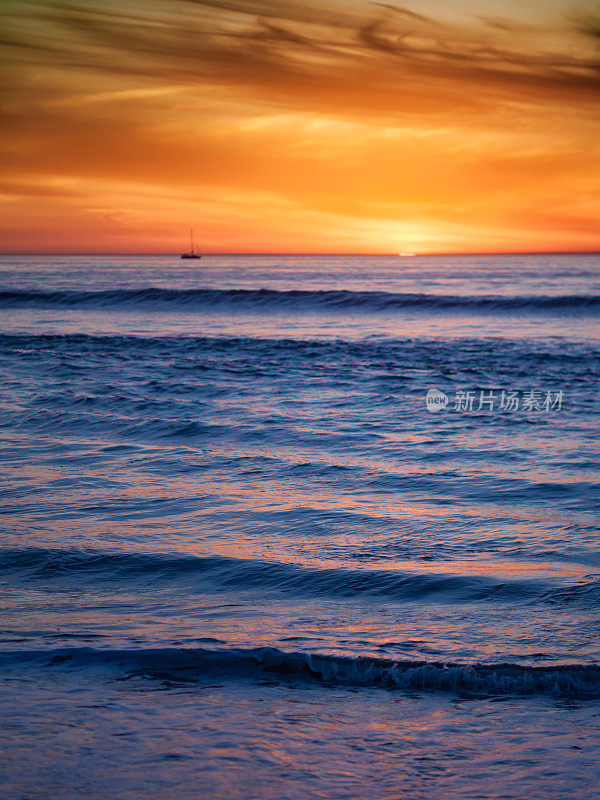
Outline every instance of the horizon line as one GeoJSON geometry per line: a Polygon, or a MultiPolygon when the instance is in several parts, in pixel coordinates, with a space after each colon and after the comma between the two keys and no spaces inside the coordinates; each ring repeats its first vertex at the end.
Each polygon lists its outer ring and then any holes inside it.
{"type": "MultiPolygon", "coordinates": [[[[220,256],[300,256],[304,257],[319,256],[342,257],[352,256],[359,257],[384,257],[407,258],[439,256],[503,256],[532,255],[600,255],[600,250],[499,250],[491,251],[465,251],[395,252],[364,252],[312,251],[308,252],[290,251],[267,251],[263,252],[239,251],[214,251],[201,253],[201,257],[220,256]]],[[[57,251],[40,251],[38,252],[0,252],[0,257],[31,256],[57,256],[68,257],[93,256],[97,257],[106,256],[145,256],[181,258],[181,254],[177,252],[150,252],[146,251],[97,252],[75,251],[71,252],[57,251]]]]}

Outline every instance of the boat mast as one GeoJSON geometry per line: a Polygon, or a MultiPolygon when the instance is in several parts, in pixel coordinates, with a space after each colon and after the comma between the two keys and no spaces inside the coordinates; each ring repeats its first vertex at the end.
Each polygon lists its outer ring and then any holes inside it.
{"type": "Polygon", "coordinates": [[[190,249],[191,254],[194,254],[193,232],[193,231],[192,227],[191,229],[190,227],[190,239],[191,251],[190,249]]]}

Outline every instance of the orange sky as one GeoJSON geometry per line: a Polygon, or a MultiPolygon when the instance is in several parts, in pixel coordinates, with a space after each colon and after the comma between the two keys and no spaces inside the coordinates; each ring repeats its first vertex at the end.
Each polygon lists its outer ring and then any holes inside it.
{"type": "Polygon", "coordinates": [[[204,252],[427,252],[600,250],[600,12],[597,2],[561,0],[424,0],[407,4],[351,1],[219,0],[3,0],[0,251],[6,252],[176,252],[185,247],[190,224],[204,252]]]}

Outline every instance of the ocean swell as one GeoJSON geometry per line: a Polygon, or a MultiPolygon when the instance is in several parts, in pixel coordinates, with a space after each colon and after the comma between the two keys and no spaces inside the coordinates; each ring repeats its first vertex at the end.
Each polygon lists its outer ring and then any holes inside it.
{"type": "Polygon", "coordinates": [[[72,586],[98,584],[142,584],[189,591],[227,591],[277,594],[301,598],[323,596],[371,601],[456,603],[501,602],[521,605],[542,604],[597,607],[600,584],[596,579],[564,587],[546,579],[507,579],[492,575],[435,571],[406,572],[387,569],[316,568],[285,563],[211,555],[186,556],[180,555],[26,548],[0,551],[0,574],[15,575],[30,585],[34,581],[65,588],[72,586]]]}
{"type": "Polygon", "coordinates": [[[345,310],[372,312],[383,311],[389,312],[405,310],[479,312],[597,313],[600,308],[600,296],[591,294],[554,296],[437,295],[372,291],[328,290],[299,290],[281,291],[266,289],[171,289],[151,287],[139,289],[122,289],[95,291],[0,291],[0,308],[71,308],[160,310],[161,308],[194,311],[229,308],[249,311],[288,310],[312,312],[322,310],[345,310]]]}

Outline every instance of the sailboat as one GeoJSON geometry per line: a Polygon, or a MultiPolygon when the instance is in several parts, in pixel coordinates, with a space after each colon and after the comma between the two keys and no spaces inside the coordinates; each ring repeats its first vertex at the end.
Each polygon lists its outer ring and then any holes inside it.
{"type": "Polygon", "coordinates": [[[190,251],[182,254],[181,257],[183,259],[197,259],[201,258],[201,254],[197,250],[194,245],[193,233],[193,229],[190,229],[190,251]]]}

